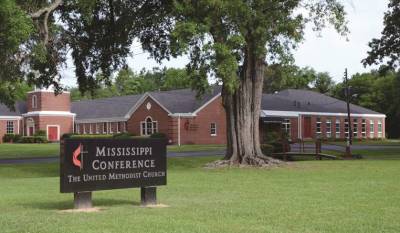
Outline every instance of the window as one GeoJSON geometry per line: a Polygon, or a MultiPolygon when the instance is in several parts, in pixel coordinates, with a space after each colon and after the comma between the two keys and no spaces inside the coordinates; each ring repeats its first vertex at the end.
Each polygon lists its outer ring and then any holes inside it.
{"type": "Polygon", "coordinates": [[[109,122],[108,124],[109,128],[108,132],[111,133],[113,133],[112,126],[112,122],[109,122]]]}
{"type": "Polygon", "coordinates": [[[150,135],[158,132],[158,123],[157,121],[153,121],[151,117],[147,117],[146,120],[141,122],[141,135],[144,136],[148,136],[150,135]]]}
{"type": "Polygon", "coordinates": [[[358,137],[358,120],[359,119],[355,118],[353,120],[353,137],[356,138],[358,137]]]}
{"type": "Polygon", "coordinates": [[[107,123],[105,123],[107,122],[103,123],[103,134],[107,134],[107,123]]]}
{"type": "Polygon", "coordinates": [[[95,128],[96,134],[98,134],[100,133],[100,124],[96,123],[95,125],[96,129],[95,128]]]}
{"type": "Polygon", "coordinates": [[[366,120],[364,119],[362,119],[362,137],[365,138],[366,138],[366,120]]]}
{"type": "Polygon", "coordinates": [[[120,127],[121,129],[120,125],[121,127],[121,122],[117,122],[116,127],[116,132],[119,133],[120,133],[120,127]]]}
{"type": "Polygon", "coordinates": [[[370,138],[374,138],[375,136],[375,127],[374,120],[370,120],[370,138]]]}
{"type": "Polygon", "coordinates": [[[127,126],[126,122],[122,122],[122,130],[123,132],[127,132],[127,126]]]}
{"type": "Polygon", "coordinates": [[[331,138],[332,136],[332,121],[331,119],[327,119],[326,122],[326,136],[327,138],[331,138]]]}
{"type": "Polygon", "coordinates": [[[290,139],[291,136],[291,123],[290,119],[284,119],[282,123],[282,129],[290,139]]]}
{"type": "Polygon", "coordinates": [[[340,138],[341,124],[340,119],[336,119],[335,128],[335,134],[336,136],[334,137],[339,138],[340,138]]]}
{"type": "Polygon", "coordinates": [[[12,121],[7,121],[6,124],[6,133],[9,134],[14,134],[14,122],[12,121]]]}
{"type": "Polygon", "coordinates": [[[92,124],[89,124],[89,134],[90,134],[94,133],[92,131],[92,124]]]}
{"type": "Polygon", "coordinates": [[[322,133],[321,129],[322,121],[321,123],[321,118],[317,118],[316,125],[316,135],[319,139],[320,138],[322,133]]]}
{"type": "Polygon", "coordinates": [[[77,124],[75,126],[75,132],[76,134],[80,134],[80,126],[81,125],[77,124]]]}
{"type": "Polygon", "coordinates": [[[32,108],[37,108],[37,96],[36,95],[32,95],[32,108]]]}
{"type": "Polygon", "coordinates": [[[347,117],[345,120],[345,138],[347,138],[348,140],[349,136],[349,122],[347,117]]]}
{"type": "Polygon", "coordinates": [[[86,134],[86,124],[84,124],[82,125],[83,129],[83,134],[86,134]]]}
{"type": "Polygon", "coordinates": [[[217,134],[217,128],[216,123],[211,123],[210,126],[210,135],[212,136],[216,136],[217,134]]]}
{"type": "Polygon", "coordinates": [[[378,138],[382,138],[383,137],[382,128],[382,120],[378,120],[378,138]]]}

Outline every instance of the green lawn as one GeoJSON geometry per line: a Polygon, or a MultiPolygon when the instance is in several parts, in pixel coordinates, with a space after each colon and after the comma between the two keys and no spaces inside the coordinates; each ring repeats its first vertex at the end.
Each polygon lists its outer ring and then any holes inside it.
{"type": "MultiPolygon", "coordinates": [[[[44,157],[53,157],[59,154],[59,143],[45,144],[11,144],[5,143],[0,145],[0,159],[9,158],[23,158],[44,157]]],[[[173,145],[168,147],[168,151],[175,152],[200,151],[209,151],[224,150],[226,145],[185,145],[179,146],[173,145]]]]}
{"type": "Polygon", "coordinates": [[[58,164],[28,165],[0,165],[0,232],[147,232],[297,232],[399,232],[400,226],[400,160],[309,161],[293,163],[284,167],[267,170],[263,169],[226,169],[210,170],[202,168],[205,163],[216,159],[216,157],[198,157],[196,158],[177,158],[169,159],[168,172],[168,186],[159,188],[158,197],[160,202],[170,206],[169,208],[153,209],[139,207],[139,189],[116,190],[95,192],[93,197],[95,206],[105,208],[99,213],[60,213],[59,210],[72,208],[72,194],[59,194],[58,164]]]}

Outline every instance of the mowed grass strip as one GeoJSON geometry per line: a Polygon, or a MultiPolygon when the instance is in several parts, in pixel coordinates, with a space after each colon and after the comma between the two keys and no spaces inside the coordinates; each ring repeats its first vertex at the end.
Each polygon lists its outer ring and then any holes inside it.
{"type": "Polygon", "coordinates": [[[158,201],[170,207],[155,209],[139,207],[140,198],[139,189],[131,189],[94,192],[93,200],[95,206],[105,209],[96,213],[60,213],[59,210],[72,208],[73,194],[59,194],[58,164],[22,165],[0,165],[0,232],[164,232],[324,232],[397,232],[400,228],[400,187],[398,179],[400,175],[400,160],[390,160],[318,161],[296,162],[279,168],[269,169],[204,169],[202,165],[219,158],[215,157],[200,157],[196,158],[176,158],[168,159],[168,186],[158,187],[158,201]]]}
{"type": "MultiPolygon", "coordinates": [[[[7,143],[3,143],[5,144],[0,144],[0,159],[28,158],[47,157],[57,157],[59,154],[60,147],[58,143],[40,144],[19,144],[17,143],[13,144],[7,143]]],[[[208,151],[221,151],[225,149],[226,145],[184,145],[180,146],[172,145],[167,147],[168,152],[185,152],[208,151]]]]}

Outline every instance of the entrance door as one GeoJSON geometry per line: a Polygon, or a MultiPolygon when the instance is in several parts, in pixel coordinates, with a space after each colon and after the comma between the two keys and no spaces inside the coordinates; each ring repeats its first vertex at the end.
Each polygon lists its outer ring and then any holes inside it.
{"type": "Polygon", "coordinates": [[[56,126],[48,126],[48,140],[51,141],[56,141],[60,140],[58,138],[58,127],[56,126]]]}
{"type": "Polygon", "coordinates": [[[311,122],[311,117],[304,117],[304,138],[312,138],[311,122]]]}
{"type": "Polygon", "coordinates": [[[29,127],[28,128],[28,136],[33,136],[34,132],[34,128],[35,127],[31,126],[29,127]]]}

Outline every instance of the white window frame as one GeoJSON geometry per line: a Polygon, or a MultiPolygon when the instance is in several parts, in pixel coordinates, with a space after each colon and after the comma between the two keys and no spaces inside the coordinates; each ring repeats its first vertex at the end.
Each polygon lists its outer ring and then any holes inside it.
{"type": "Polygon", "coordinates": [[[112,128],[112,122],[108,122],[108,127],[109,129],[108,131],[111,135],[113,133],[112,128]]]}
{"type": "Polygon", "coordinates": [[[215,122],[211,122],[213,123],[210,123],[210,136],[217,136],[217,124],[215,122]]]}
{"type": "Polygon", "coordinates": [[[282,123],[282,128],[284,131],[289,137],[290,139],[291,135],[291,120],[289,118],[285,118],[282,123]]]}
{"type": "Polygon", "coordinates": [[[362,129],[361,127],[362,131],[361,129],[362,133],[362,138],[367,138],[366,129],[366,119],[362,119],[362,129]]]}
{"type": "Polygon", "coordinates": [[[108,133],[107,129],[108,130],[107,126],[108,127],[107,125],[109,125],[105,122],[102,123],[103,131],[102,129],[103,133],[103,134],[107,134],[108,133]]]}
{"type": "Polygon", "coordinates": [[[83,134],[86,134],[86,125],[88,124],[83,124],[83,134]]]}
{"type": "Polygon", "coordinates": [[[119,133],[120,133],[120,126],[121,122],[115,122],[117,123],[116,126],[116,132],[119,133]]]}
{"type": "Polygon", "coordinates": [[[329,117],[326,121],[326,136],[327,138],[331,138],[332,136],[332,119],[329,119],[329,117]]]}
{"type": "Polygon", "coordinates": [[[150,136],[150,135],[158,132],[158,121],[153,121],[153,119],[149,116],[145,118],[145,120],[140,122],[140,132],[141,136],[150,136]],[[149,129],[149,122],[151,126],[149,129]]]}
{"type": "Polygon", "coordinates": [[[80,134],[80,124],[76,124],[75,127],[75,132],[76,134],[80,134]]]}
{"type": "Polygon", "coordinates": [[[95,132],[96,134],[100,134],[100,128],[99,123],[95,123],[95,132]]]}
{"type": "Polygon", "coordinates": [[[374,120],[370,120],[370,135],[369,133],[370,138],[375,138],[375,122],[374,120]]]}
{"type": "Polygon", "coordinates": [[[352,122],[353,130],[353,138],[358,138],[358,124],[359,126],[358,122],[358,118],[353,118],[353,124],[352,122]]]}
{"type": "Polygon", "coordinates": [[[127,122],[122,122],[123,124],[123,132],[127,132],[127,122]]]}
{"type": "Polygon", "coordinates": [[[90,123],[89,126],[89,134],[93,134],[92,125],[92,123],[90,123]]]}
{"type": "Polygon", "coordinates": [[[383,126],[382,121],[383,120],[378,120],[378,124],[377,122],[378,128],[378,138],[383,138],[383,131],[382,124],[383,126]]]}
{"type": "Polygon", "coordinates": [[[32,109],[36,109],[37,107],[37,95],[32,95],[32,109]]]}
{"type": "Polygon", "coordinates": [[[336,138],[340,138],[341,134],[341,121],[340,119],[336,119],[335,124],[335,136],[336,138]]]}
{"type": "Polygon", "coordinates": [[[317,117],[316,122],[316,133],[317,137],[320,137],[322,134],[322,121],[320,117],[317,117]]]}
{"type": "Polygon", "coordinates": [[[349,138],[350,126],[348,119],[347,117],[344,122],[344,124],[345,138],[347,139],[349,138]]]}
{"type": "Polygon", "coordinates": [[[15,130],[14,121],[7,121],[6,124],[6,133],[9,134],[14,134],[15,132],[15,130]]]}

